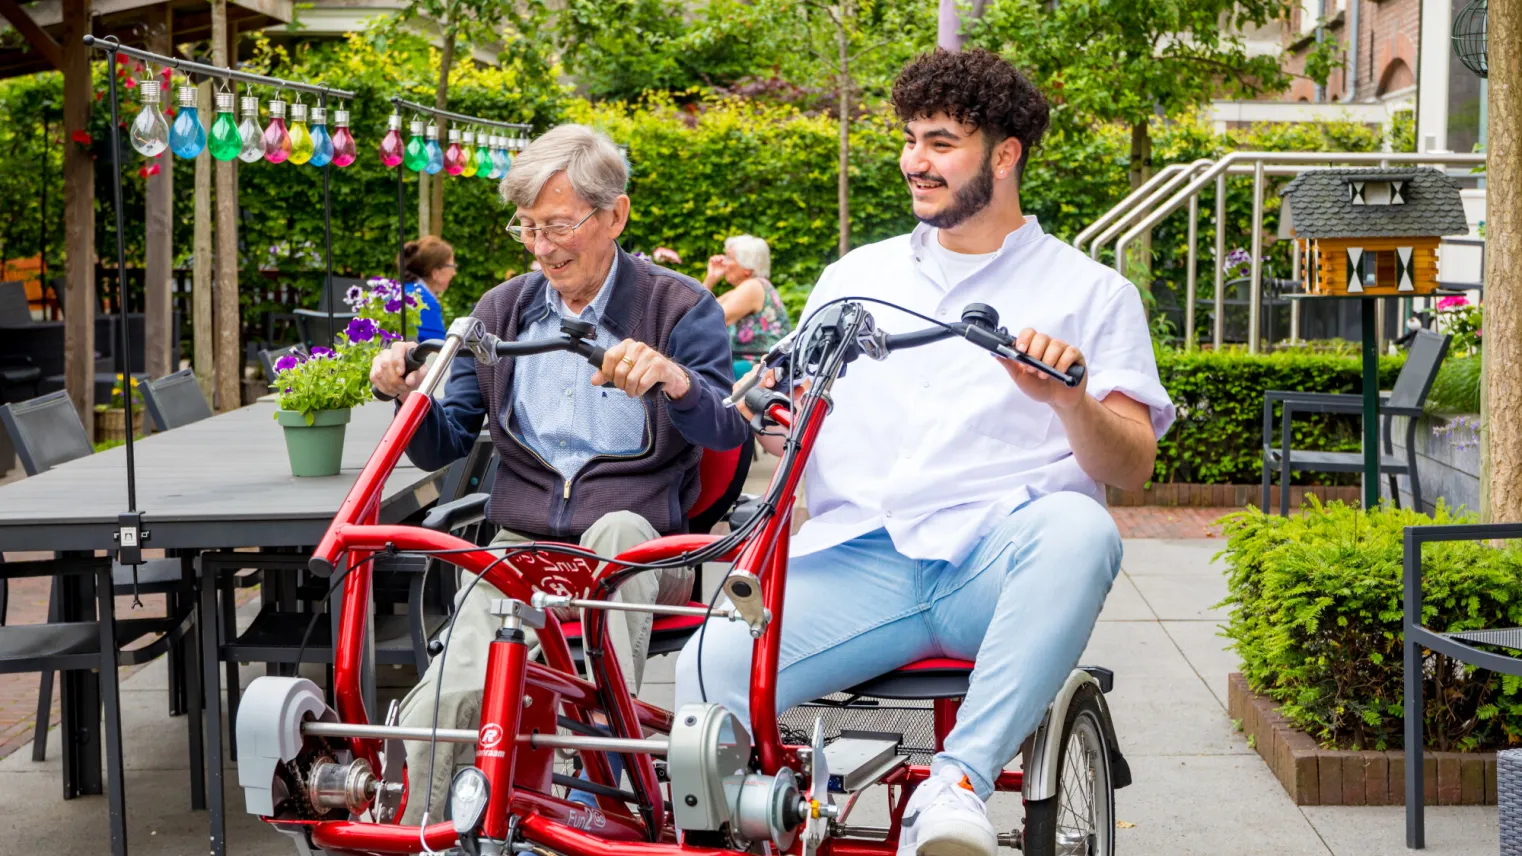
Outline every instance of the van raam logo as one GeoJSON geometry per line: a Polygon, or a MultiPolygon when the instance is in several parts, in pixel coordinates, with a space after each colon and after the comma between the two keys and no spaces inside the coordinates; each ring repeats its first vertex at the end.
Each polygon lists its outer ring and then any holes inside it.
{"type": "Polygon", "coordinates": [[[492,748],[498,745],[502,739],[503,733],[501,726],[495,723],[488,723],[481,728],[479,736],[480,746],[484,748],[492,748]]]}

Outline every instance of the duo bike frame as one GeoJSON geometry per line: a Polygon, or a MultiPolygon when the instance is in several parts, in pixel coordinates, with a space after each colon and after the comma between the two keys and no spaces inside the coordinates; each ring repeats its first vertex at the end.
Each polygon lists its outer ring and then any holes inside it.
{"type": "MultiPolygon", "coordinates": [[[[489,652],[481,722],[499,724],[501,732],[481,727],[476,745],[477,765],[487,777],[491,793],[480,833],[496,841],[509,837],[509,814],[518,818],[516,830],[525,840],[571,856],[677,856],[681,854],[729,854],[735,851],[678,844],[672,835],[650,753],[627,754],[631,780],[645,804],[638,819],[619,800],[599,795],[600,813],[523,785],[537,775],[540,783],[549,780],[548,761],[513,741],[525,716],[554,731],[554,710],[586,725],[591,711],[603,712],[615,737],[639,738],[645,730],[669,732],[673,714],[631,698],[616,660],[602,651],[607,612],[588,608],[584,613],[583,641],[596,683],[579,679],[560,622],[548,611],[538,637],[547,663],[528,662],[526,644],[499,636],[489,652]],[[497,749],[505,734],[507,750],[497,749]]],[[[451,334],[420,390],[407,398],[341,506],[311,560],[315,571],[331,573],[346,556],[348,562],[335,655],[334,690],[340,723],[369,725],[361,682],[371,591],[370,555],[385,550],[434,552],[514,599],[528,603],[533,589],[506,561],[453,535],[421,528],[376,524],[380,490],[435,400],[428,394],[460,348],[460,337],[451,334]]],[[[726,559],[761,578],[763,602],[773,618],[755,644],[751,673],[750,714],[762,773],[798,766],[796,749],[781,742],[776,699],[792,505],[807,460],[830,407],[822,397],[801,411],[791,465],[778,470],[782,502],[726,559]]],[[[313,844],[328,850],[403,854],[454,847],[459,837],[450,821],[420,827],[351,821],[280,821],[276,824],[307,827],[313,844]]],[[[900,767],[884,782],[903,786],[895,803],[886,841],[828,838],[820,850],[824,856],[886,856],[894,851],[900,816],[913,786],[928,777],[928,768],[900,767]]],[[[690,534],[660,537],[620,554],[607,570],[668,559],[713,543],[718,536],[690,534]]],[[[345,737],[355,755],[380,770],[381,738],[345,737]]],[[[602,751],[582,750],[591,782],[616,786],[602,751]]],[[[935,704],[937,744],[954,721],[956,702],[942,699],[935,704]]],[[[793,429],[789,408],[773,404],[767,415],[784,428],[793,429]]],[[[996,785],[1001,792],[1021,789],[1021,775],[1007,772],[996,785]]]]}

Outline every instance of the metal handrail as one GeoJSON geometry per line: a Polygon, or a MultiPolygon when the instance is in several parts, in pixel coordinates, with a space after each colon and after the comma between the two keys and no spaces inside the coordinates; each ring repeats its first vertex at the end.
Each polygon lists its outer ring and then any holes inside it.
{"type": "Polygon", "coordinates": [[[1183,169],[1185,164],[1175,163],[1166,166],[1116,204],[1077,235],[1072,242],[1073,248],[1081,250],[1084,243],[1100,229],[1107,225],[1144,195],[1149,193],[1156,186],[1173,174],[1183,169]]]}
{"type": "Polygon", "coordinates": [[[1214,161],[1202,158],[1186,165],[1182,169],[1156,189],[1130,211],[1126,212],[1096,238],[1090,248],[1090,257],[1097,261],[1104,246],[1139,216],[1143,216],[1150,206],[1161,200],[1176,187],[1188,181],[1199,169],[1210,166],[1214,161]]]}
{"type": "MultiPolygon", "coordinates": [[[[1256,246],[1260,251],[1263,209],[1261,196],[1268,164],[1326,165],[1343,164],[1364,164],[1387,165],[1393,163],[1459,165],[1484,165],[1486,155],[1479,153],[1359,153],[1261,152],[1232,152],[1217,161],[1171,198],[1147,215],[1121,236],[1116,245],[1115,269],[1124,276],[1125,250],[1138,238],[1199,194],[1202,189],[1215,180],[1222,191],[1225,177],[1233,167],[1242,164],[1250,165],[1256,180],[1252,228],[1256,246]]],[[[1254,307],[1261,298],[1261,252],[1254,252],[1250,299],[1254,307]]],[[[1224,192],[1218,193],[1216,231],[1218,257],[1223,245],[1224,192]]],[[[1259,346],[1256,326],[1250,326],[1248,347],[1250,353],[1258,353],[1259,346]]],[[[1216,280],[1218,303],[1221,293],[1222,273],[1217,262],[1216,280]]],[[[1221,335],[1220,314],[1218,310],[1215,336],[1217,346],[1221,335]]],[[[1190,254],[1195,255],[1195,248],[1191,245],[1190,254]]]]}

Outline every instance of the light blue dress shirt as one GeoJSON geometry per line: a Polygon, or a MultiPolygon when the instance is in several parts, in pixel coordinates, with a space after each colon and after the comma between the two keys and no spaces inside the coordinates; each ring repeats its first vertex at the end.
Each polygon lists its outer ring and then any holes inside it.
{"type": "MultiPolygon", "coordinates": [[[[515,435],[569,483],[588,461],[597,456],[633,456],[643,452],[648,434],[649,413],[642,399],[629,397],[620,390],[597,387],[590,384],[595,368],[579,355],[561,351],[518,358],[514,370],[511,412],[502,415],[509,433],[515,435]]],[[[594,343],[606,349],[622,341],[600,323],[616,280],[618,261],[616,256],[605,281],[592,302],[577,315],[572,315],[553,286],[546,288],[550,313],[519,330],[519,341],[549,338],[559,334],[562,317],[572,317],[595,325],[594,343]]]]}

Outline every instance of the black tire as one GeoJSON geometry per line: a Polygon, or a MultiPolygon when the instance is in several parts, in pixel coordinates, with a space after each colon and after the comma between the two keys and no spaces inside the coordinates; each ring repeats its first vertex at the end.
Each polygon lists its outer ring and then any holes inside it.
{"type": "Polygon", "coordinates": [[[1068,706],[1062,731],[1061,750],[1058,760],[1058,794],[1052,798],[1027,802],[1022,842],[1025,856],[1113,856],[1115,843],[1114,780],[1111,767],[1112,748],[1108,735],[1107,711],[1098,687],[1086,683],[1074,695],[1068,706]]]}

